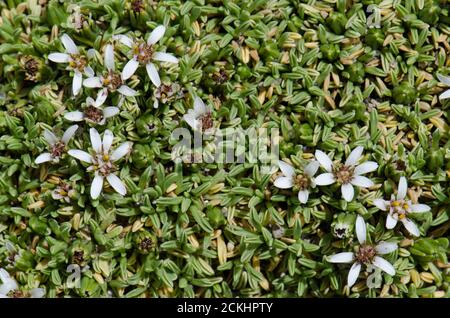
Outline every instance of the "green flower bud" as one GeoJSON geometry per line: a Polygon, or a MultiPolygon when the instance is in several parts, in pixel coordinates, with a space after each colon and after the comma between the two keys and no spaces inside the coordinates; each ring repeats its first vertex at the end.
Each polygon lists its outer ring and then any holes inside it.
{"type": "Polygon", "coordinates": [[[134,234],[134,243],[135,243],[138,250],[141,254],[147,254],[156,249],[157,245],[157,237],[153,234],[146,230],[142,230],[137,232],[134,234]]]}
{"type": "Polygon", "coordinates": [[[92,243],[91,242],[79,241],[74,241],[69,250],[69,254],[71,259],[72,264],[76,264],[82,266],[82,267],[86,265],[90,261],[91,257],[91,253],[93,249],[92,243]]]}
{"type": "Polygon", "coordinates": [[[321,45],[320,49],[323,57],[330,61],[333,61],[339,58],[340,48],[338,44],[324,44],[322,45],[321,45]]]}
{"type": "Polygon", "coordinates": [[[237,68],[237,73],[240,77],[241,80],[243,80],[247,79],[252,76],[252,73],[249,67],[245,65],[242,65],[237,68]]]}
{"type": "Polygon", "coordinates": [[[350,238],[353,232],[354,226],[356,220],[356,216],[355,214],[345,213],[340,213],[335,218],[331,225],[333,237],[334,236],[339,239],[350,238]]]}
{"type": "Polygon", "coordinates": [[[147,144],[136,144],[134,147],[132,154],[132,160],[134,165],[138,168],[144,168],[150,165],[151,163],[154,159],[154,155],[152,151],[150,146],[147,144]]]}
{"type": "Polygon", "coordinates": [[[442,9],[438,6],[440,5],[433,4],[430,0],[425,7],[421,10],[419,12],[419,19],[431,25],[432,25],[436,24],[439,20],[439,16],[442,9]]]}
{"type": "Polygon", "coordinates": [[[307,123],[305,123],[298,126],[296,125],[294,125],[294,130],[299,132],[299,134],[298,135],[301,141],[309,145],[313,140],[313,128],[307,123]]]}
{"type": "Polygon", "coordinates": [[[356,62],[352,64],[348,66],[347,66],[346,70],[349,80],[355,83],[363,83],[364,81],[365,76],[364,65],[360,62],[356,62]]]}
{"type": "Polygon", "coordinates": [[[368,31],[365,38],[365,42],[371,47],[374,49],[381,47],[385,39],[385,35],[381,29],[373,28],[372,28],[368,30],[368,31]]]}
{"type": "Polygon", "coordinates": [[[347,102],[343,108],[343,109],[346,113],[351,111],[355,111],[355,119],[360,120],[365,120],[367,116],[366,115],[365,113],[367,109],[367,107],[365,103],[360,101],[356,98],[352,98],[349,102],[347,102]]]}
{"type": "Polygon", "coordinates": [[[345,15],[339,12],[333,12],[327,17],[326,22],[327,24],[335,34],[342,35],[345,31],[345,26],[347,22],[347,19],[345,15]]]}
{"type": "Polygon", "coordinates": [[[157,130],[157,129],[161,124],[160,122],[154,115],[150,113],[146,113],[138,118],[136,121],[136,125],[138,134],[142,136],[146,136],[152,133],[157,130]]]}
{"type": "Polygon", "coordinates": [[[220,208],[216,207],[212,207],[214,208],[209,209],[207,213],[207,216],[210,223],[214,228],[217,228],[224,225],[225,223],[225,218],[220,208]]]}
{"type": "Polygon", "coordinates": [[[410,85],[408,81],[404,81],[397,86],[393,89],[393,95],[394,101],[398,104],[408,105],[414,102],[416,98],[416,89],[411,85],[410,85]]]}
{"type": "Polygon", "coordinates": [[[34,56],[26,55],[24,55],[20,57],[19,62],[20,65],[25,74],[25,80],[29,81],[36,82],[40,81],[42,78],[42,72],[45,67],[45,63],[39,58],[34,56]]]}

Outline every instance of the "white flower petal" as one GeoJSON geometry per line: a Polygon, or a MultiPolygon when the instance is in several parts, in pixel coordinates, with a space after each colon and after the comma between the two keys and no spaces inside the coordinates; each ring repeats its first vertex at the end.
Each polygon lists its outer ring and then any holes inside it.
{"type": "Polygon", "coordinates": [[[94,103],[96,107],[103,105],[103,104],[106,100],[108,96],[108,90],[107,88],[103,88],[103,89],[99,91],[96,99],[95,103],[94,103]]]}
{"type": "Polygon", "coordinates": [[[105,107],[103,110],[103,114],[104,118],[108,118],[112,117],[116,115],[120,112],[119,108],[114,106],[108,106],[110,107],[105,107]]]}
{"type": "Polygon", "coordinates": [[[53,145],[59,141],[57,137],[54,134],[54,133],[46,129],[45,129],[43,133],[44,139],[51,145],[53,145]]]}
{"type": "Polygon", "coordinates": [[[109,174],[106,178],[107,178],[108,182],[114,190],[118,192],[119,194],[124,195],[126,194],[126,188],[123,182],[117,176],[113,174],[109,174]]]}
{"type": "Polygon", "coordinates": [[[431,209],[428,205],[422,204],[414,204],[410,206],[411,210],[411,213],[422,213],[430,211],[431,209]]]}
{"type": "Polygon", "coordinates": [[[183,116],[183,118],[188,124],[190,126],[195,130],[197,129],[197,121],[193,112],[189,112],[188,110],[188,113],[183,116]]]}
{"type": "Polygon", "coordinates": [[[388,274],[392,276],[395,275],[395,269],[392,264],[389,263],[389,262],[382,258],[378,256],[375,256],[373,261],[373,265],[379,268],[384,271],[388,274]]]}
{"type": "Polygon", "coordinates": [[[371,161],[367,161],[355,167],[354,174],[359,175],[365,174],[376,170],[378,167],[378,163],[371,161]]]}
{"type": "Polygon", "coordinates": [[[84,70],[84,73],[88,78],[96,76],[95,75],[95,74],[93,70],[90,66],[86,66],[84,70]]]}
{"type": "Polygon", "coordinates": [[[132,143],[130,142],[124,142],[117,148],[112,152],[111,157],[111,161],[116,161],[128,154],[131,150],[132,146],[132,143]]]}
{"type": "Polygon", "coordinates": [[[99,77],[88,77],[90,78],[86,78],[83,82],[83,84],[85,87],[92,88],[99,88],[103,86],[99,77]]]}
{"type": "Polygon", "coordinates": [[[103,135],[102,147],[104,153],[108,153],[111,146],[113,142],[113,137],[114,139],[113,133],[108,129],[106,129],[103,135]]]}
{"type": "Polygon", "coordinates": [[[52,161],[53,159],[52,155],[49,153],[42,153],[35,159],[35,163],[38,164],[44,163],[45,162],[52,161]]]}
{"type": "Polygon", "coordinates": [[[147,41],[147,44],[152,45],[158,42],[163,36],[166,30],[164,26],[160,25],[159,25],[152,31],[147,41]]]}
{"type": "Polygon", "coordinates": [[[298,192],[298,198],[300,202],[304,204],[307,203],[309,196],[309,191],[307,190],[302,190],[298,192]]]}
{"type": "Polygon", "coordinates": [[[404,218],[400,220],[408,231],[409,232],[413,235],[417,237],[421,236],[420,235],[420,232],[418,227],[417,226],[414,222],[407,218],[404,218]]]}
{"type": "Polygon", "coordinates": [[[357,164],[361,157],[364,149],[362,146],[358,146],[350,153],[346,160],[345,165],[346,166],[353,166],[357,164]]]}
{"type": "Polygon", "coordinates": [[[396,225],[398,220],[397,219],[393,217],[391,213],[390,212],[387,216],[386,223],[386,229],[393,229],[396,225]]]}
{"type": "Polygon", "coordinates": [[[358,278],[359,274],[361,270],[361,264],[357,262],[356,262],[351,266],[347,279],[347,284],[350,288],[351,287],[354,285],[358,278]]]}
{"type": "Polygon", "coordinates": [[[161,85],[161,81],[157,70],[153,63],[149,63],[146,65],[146,69],[150,79],[155,86],[158,87],[161,85]]]}
{"type": "Polygon", "coordinates": [[[437,74],[437,76],[440,82],[448,86],[450,86],[450,76],[444,76],[440,74],[437,74]]]}
{"type": "Polygon", "coordinates": [[[64,118],[70,121],[82,121],[84,118],[84,113],[80,111],[72,111],[74,112],[69,112],[64,115],[64,118]]]}
{"type": "Polygon", "coordinates": [[[404,199],[406,197],[407,189],[407,182],[406,178],[402,176],[403,177],[400,177],[397,194],[397,199],[400,200],[404,199]]]}
{"type": "Polygon", "coordinates": [[[30,291],[30,298],[43,298],[45,295],[45,290],[42,288],[35,288],[31,290],[30,291]]]}
{"type": "Polygon", "coordinates": [[[325,173],[321,174],[315,178],[315,183],[318,185],[323,186],[332,184],[336,182],[334,175],[331,173],[325,173]]]}
{"type": "Polygon", "coordinates": [[[65,48],[67,53],[72,54],[78,54],[79,52],[77,47],[74,42],[70,37],[69,35],[65,34],[64,33],[61,37],[61,41],[65,48]]]}
{"type": "Polygon", "coordinates": [[[62,142],[67,145],[77,130],[78,129],[78,125],[72,125],[65,131],[62,138],[61,139],[62,142]]]}
{"type": "Polygon", "coordinates": [[[108,70],[113,70],[115,69],[114,50],[113,46],[110,44],[108,44],[105,49],[105,53],[104,62],[105,65],[108,70]]]}
{"type": "Polygon", "coordinates": [[[319,162],[314,160],[314,161],[311,162],[304,168],[304,172],[307,176],[312,177],[314,176],[318,169],[320,165],[319,162]]]}
{"type": "Polygon", "coordinates": [[[102,149],[102,141],[100,135],[96,129],[94,128],[90,128],[89,132],[90,134],[90,138],[92,147],[96,153],[101,153],[102,149]]]}
{"type": "Polygon", "coordinates": [[[368,178],[363,176],[357,175],[353,177],[353,179],[349,182],[352,184],[359,187],[366,188],[372,187],[375,184],[368,178]]]}
{"type": "Polygon", "coordinates": [[[70,59],[70,57],[68,54],[64,53],[52,53],[48,55],[48,59],[56,63],[68,63],[70,59]]]}
{"type": "Polygon", "coordinates": [[[358,215],[356,221],[356,232],[357,238],[360,244],[365,244],[366,240],[366,224],[362,216],[358,215]]]}
{"type": "Polygon", "coordinates": [[[2,280],[3,284],[0,284],[0,295],[6,295],[11,291],[16,290],[19,288],[17,282],[12,278],[9,275],[3,279],[2,280]]]}
{"type": "Polygon", "coordinates": [[[80,72],[76,71],[74,72],[74,76],[72,84],[72,91],[74,96],[78,95],[80,92],[82,85],[82,75],[80,72]]]}
{"type": "Polygon", "coordinates": [[[327,172],[331,172],[332,170],[332,162],[330,158],[325,153],[320,150],[316,150],[315,155],[315,156],[317,160],[320,164],[327,172]]]}
{"type": "Polygon", "coordinates": [[[12,279],[10,275],[5,269],[1,268],[0,269],[0,281],[3,283],[8,280],[11,280],[12,279]]]}
{"type": "Polygon", "coordinates": [[[279,177],[274,181],[274,185],[278,188],[283,189],[291,188],[293,185],[293,179],[290,177],[279,177]]]}
{"type": "Polygon", "coordinates": [[[450,98],[450,89],[447,90],[441,94],[439,95],[439,99],[442,100],[450,98]]]}
{"type": "Polygon", "coordinates": [[[172,54],[161,52],[155,52],[153,56],[153,59],[157,61],[173,63],[178,63],[178,59],[174,56],[172,54]]]}
{"type": "Polygon", "coordinates": [[[341,189],[342,197],[343,197],[345,201],[350,202],[353,200],[354,194],[354,189],[352,184],[348,183],[346,184],[342,184],[341,189]]]}
{"type": "Polygon", "coordinates": [[[107,89],[104,89],[99,92],[95,101],[95,107],[97,107],[97,108],[103,105],[107,98],[108,94],[107,89]]]}
{"type": "Polygon", "coordinates": [[[100,175],[96,174],[93,180],[90,191],[90,194],[93,199],[97,199],[99,196],[102,190],[103,186],[104,177],[100,175]]]}
{"type": "Polygon", "coordinates": [[[382,199],[375,199],[373,202],[375,206],[379,208],[380,210],[385,211],[387,210],[389,202],[386,201],[382,199]]]}
{"type": "Polygon", "coordinates": [[[138,92],[132,89],[126,85],[123,85],[118,88],[118,92],[122,94],[122,95],[129,96],[136,96],[138,92]]]}
{"type": "Polygon", "coordinates": [[[86,105],[89,106],[94,106],[94,107],[96,106],[95,101],[92,97],[87,97],[86,100],[86,105]]]}
{"type": "Polygon", "coordinates": [[[293,167],[287,163],[281,160],[278,161],[278,162],[280,170],[281,170],[284,175],[284,176],[288,177],[292,177],[295,175],[295,171],[293,167]]]}
{"type": "Polygon", "coordinates": [[[120,34],[118,35],[113,36],[114,41],[115,40],[118,40],[123,44],[131,48],[133,46],[134,42],[131,38],[125,35],[120,34]]]}
{"type": "Polygon", "coordinates": [[[376,245],[375,249],[377,253],[382,255],[384,254],[388,254],[394,251],[398,248],[397,243],[391,242],[385,242],[383,241],[376,245]]]}
{"type": "Polygon", "coordinates": [[[92,163],[92,156],[88,153],[84,151],[75,149],[73,149],[68,151],[68,154],[75,158],[88,163],[92,163]]]}
{"type": "Polygon", "coordinates": [[[328,262],[333,263],[351,263],[354,259],[354,254],[351,252],[343,252],[341,253],[335,254],[328,257],[328,262]]]}
{"type": "Polygon", "coordinates": [[[139,62],[133,58],[127,63],[123,69],[121,74],[122,80],[126,80],[130,78],[136,71],[139,65],[139,62]]]}
{"type": "Polygon", "coordinates": [[[197,116],[201,115],[207,112],[207,109],[203,101],[197,96],[195,96],[194,101],[194,108],[193,106],[194,114],[197,116]]]}
{"type": "Polygon", "coordinates": [[[89,59],[94,59],[96,55],[96,51],[97,52],[95,49],[91,48],[92,49],[88,49],[86,54],[89,59]]]}

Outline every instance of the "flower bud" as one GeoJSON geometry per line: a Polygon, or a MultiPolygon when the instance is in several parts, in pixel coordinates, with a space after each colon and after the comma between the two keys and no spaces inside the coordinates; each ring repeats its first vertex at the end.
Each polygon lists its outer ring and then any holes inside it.
{"type": "Polygon", "coordinates": [[[354,214],[344,213],[340,213],[335,218],[331,225],[332,231],[333,236],[340,239],[348,238],[352,235],[354,226],[356,220],[356,216],[354,214]]]}

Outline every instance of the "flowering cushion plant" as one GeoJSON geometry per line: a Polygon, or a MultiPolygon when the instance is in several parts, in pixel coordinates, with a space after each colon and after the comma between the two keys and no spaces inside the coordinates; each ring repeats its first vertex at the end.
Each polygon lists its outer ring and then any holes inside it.
{"type": "Polygon", "coordinates": [[[449,297],[450,139],[449,117],[450,83],[449,9],[444,0],[406,1],[377,0],[361,1],[180,1],[13,1],[0,1],[0,297],[437,297],[449,297]]]}

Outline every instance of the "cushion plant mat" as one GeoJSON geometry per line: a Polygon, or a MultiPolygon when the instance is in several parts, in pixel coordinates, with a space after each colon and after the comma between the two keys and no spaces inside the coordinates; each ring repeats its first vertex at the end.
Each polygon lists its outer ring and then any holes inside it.
{"type": "MultiPolygon", "coordinates": [[[[114,0],[83,1],[7,0],[0,2],[0,296],[15,297],[407,297],[441,298],[449,296],[449,253],[450,101],[450,30],[449,3],[445,0],[247,0],[134,1],[114,0]],[[214,148],[214,141],[205,137],[231,129],[278,131],[276,139],[258,137],[259,143],[279,146],[278,158],[265,170],[261,160],[202,160],[202,152],[214,148]],[[178,128],[203,138],[199,152],[193,148],[182,159],[173,157],[179,139],[173,134],[178,128]]],[[[246,153],[252,144],[246,143],[240,151],[246,153]]]]}

